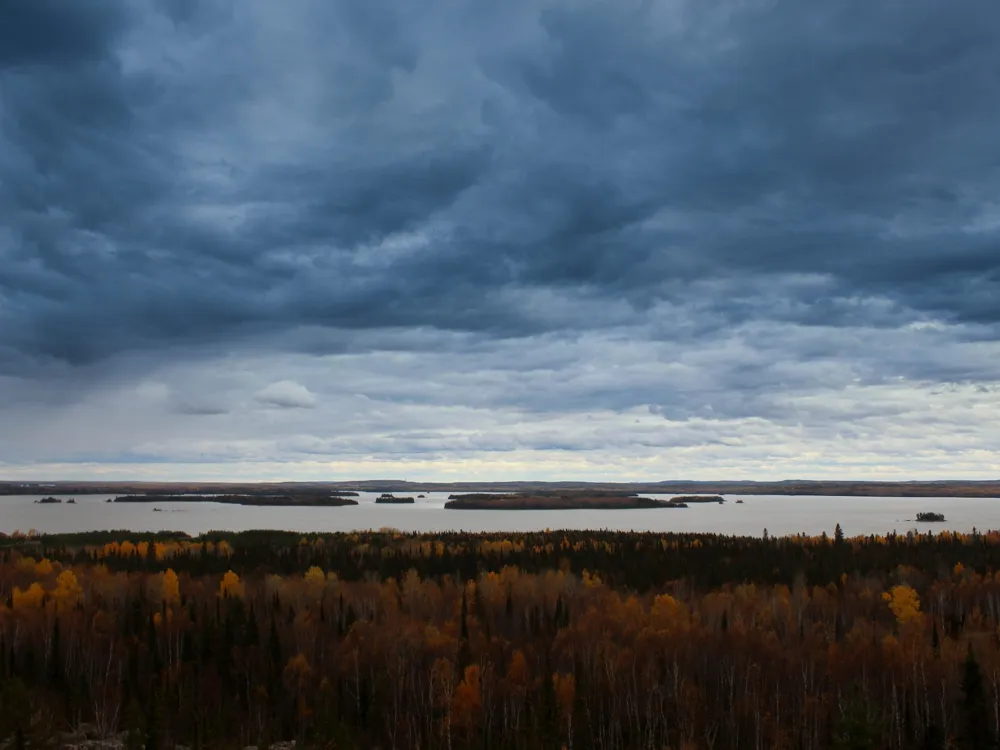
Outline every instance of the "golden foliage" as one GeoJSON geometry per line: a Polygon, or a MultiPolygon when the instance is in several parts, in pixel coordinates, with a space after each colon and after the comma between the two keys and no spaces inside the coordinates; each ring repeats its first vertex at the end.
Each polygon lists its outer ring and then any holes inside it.
{"type": "Polygon", "coordinates": [[[917,592],[912,588],[906,585],[897,585],[892,588],[890,592],[883,594],[883,598],[888,604],[898,622],[904,623],[920,616],[920,601],[917,592]]]}
{"type": "Polygon", "coordinates": [[[45,596],[45,592],[41,585],[37,582],[33,582],[26,591],[22,591],[19,587],[14,587],[12,595],[14,609],[32,608],[36,608],[40,606],[45,596]]]}
{"type": "Polygon", "coordinates": [[[553,686],[559,707],[563,717],[568,717],[572,715],[574,701],[575,699],[575,677],[571,674],[563,674],[557,673],[553,675],[553,686]]]}
{"type": "Polygon", "coordinates": [[[57,576],[56,585],[53,595],[58,601],[73,603],[79,600],[83,592],[73,571],[69,570],[65,570],[57,576]]]}
{"type": "Polygon", "coordinates": [[[481,671],[478,665],[473,664],[466,667],[464,671],[463,678],[456,688],[452,702],[452,708],[453,720],[456,725],[470,728],[476,725],[482,706],[482,700],[480,687],[481,671]]]}
{"type": "Polygon", "coordinates": [[[689,618],[689,613],[686,607],[680,603],[672,596],[668,594],[663,594],[655,597],[650,611],[650,618],[655,625],[662,629],[668,629],[674,626],[685,624],[689,618]]]}
{"type": "Polygon", "coordinates": [[[530,672],[524,652],[518,648],[513,654],[507,671],[506,678],[507,682],[514,688],[526,689],[530,680],[530,672]]]}
{"type": "Polygon", "coordinates": [[[223,597],[237,597],[242,598],[244,594],[244,586],[237,574],[230,569],[224,574],[219,587],[219,595],[223,597]]]}
{"type": "Polygon", "coordinates": [[[180,600],[179,581],[177,574],[169,567],[162,575],[161,584],[162,600],[168,604],[178,604],[180,600]]]}
{"type": "Polygon", "coordinates": [[[326,580],[325,575],[323,570],[317,566],[311,566],[303,578],[308,584],[323,584],[326,580]]]}
{"type": "Polygon", "coordinates": [[[303,653],[299,652],[294,656],[290,658],[285,667],[284,673],[286,679],[290,684],[297,685],[303,684],[312,671],[309,662],[303,653]]]}

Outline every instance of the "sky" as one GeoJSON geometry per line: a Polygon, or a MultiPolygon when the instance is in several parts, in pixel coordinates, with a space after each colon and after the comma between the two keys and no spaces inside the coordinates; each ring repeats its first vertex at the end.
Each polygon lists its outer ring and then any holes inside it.
{"type": "Polygon", "coordinates": [[[1000,474],[1000,8],[996,0],[506,0],[402,2],[395,0],[3,0],[0,4],[0,479],[212,479],[609,480],[843,478],[865,479],[994,478],[1000,474]]]}

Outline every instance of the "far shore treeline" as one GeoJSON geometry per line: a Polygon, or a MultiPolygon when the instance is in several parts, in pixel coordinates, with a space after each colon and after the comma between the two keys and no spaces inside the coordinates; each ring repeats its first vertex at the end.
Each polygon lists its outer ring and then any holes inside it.
{"type": "Polygon", "coordinates": [[[266,483],[174,482],[26,482],[0,481],[0,495],[75,495],[98,494],[114,495],[177,494],[339,494],[349,496],[360,492],[413,494],[431,492],[456,493],[539,493],[559,491],[608,492],[631,494],[681,495],[685,494],[907,497],[1000,497],[1000,480],[968,481],[869,482],[865,481],[814,481],[792,480],[775,482],[723,481],[706,482],[678,481],[628,483],[554,482],[513,481],[509,482],[468,482],[442,483],[389,480],[365,480],[345,482],[288,482],[266,483]]]}

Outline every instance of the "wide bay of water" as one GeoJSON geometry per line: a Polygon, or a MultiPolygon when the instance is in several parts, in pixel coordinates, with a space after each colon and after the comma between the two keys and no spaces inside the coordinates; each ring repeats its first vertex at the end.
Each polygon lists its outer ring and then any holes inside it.
{"type": "Polygon", "coordinates": [[[350,531],[390,527],[405,531],[532,531],[548,529],[599,529],[667,532],[700,532],[760,536],[765,529],[772,535],[832,533],[839,522],[846,535],[901,533],[914,529],[963,531],[1000,529],[1000,499],[978,498],[910,498],[782,496],[727,496],[726,504],[693,504],[685,509],[665,509],[526,511],[450,510],[444,508],[448,493],[429,493],[412,505],[375,505],[376,493],[361,493],[356,506],[326,508],[235,506],[208,502],[192,503],[169,502],[107,504],[108,495],[75,495],[76,504],[35,504],[43,496],[0,496],[0,532],[37,530],[43,534],[118,529],[137,531],[179,530],[193,535],[213,530],[272,529],[298,531],[350,531]],[[939,511],[947,517],[946,523],[917,523],[912,520],[919,511],[939,511]]]}

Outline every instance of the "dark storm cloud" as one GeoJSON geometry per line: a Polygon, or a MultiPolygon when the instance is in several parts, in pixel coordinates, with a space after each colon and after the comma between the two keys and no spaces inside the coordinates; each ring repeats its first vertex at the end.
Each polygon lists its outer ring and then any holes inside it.
{"type": "Polygon", "coordinates": [[[928,317],[980,325],[991,338],[1000,319],[1000,210],[995,197],[999,174],[1000,6],[986,0],[804,3],[600,3],[521,2],[456,11],[439,3],[412,15],[395,3],[329,3],[49,2],[11,2],[0,26],[0,372],[28,372],[32,363],[94,364],[137,350],[237,345],[323,348],[322,339],[300,331],[440,329],[492,338],[631,326],[656,339],[688,339],[767,320],[803,325],[895,327],[928,317]],[[673,317],[654,316],[661,303],[672,305],[673,317]]]}
{"type": "Polygon", "coordinates": [[[60,0],[8,0],[2,9],[3,22],[0,26],[0,66],[11,67],[22,65],[73,64],[102,58],[106,55],[124,21],[123,6],[101,0],[83,0],[66,4],[60,0]]]}

